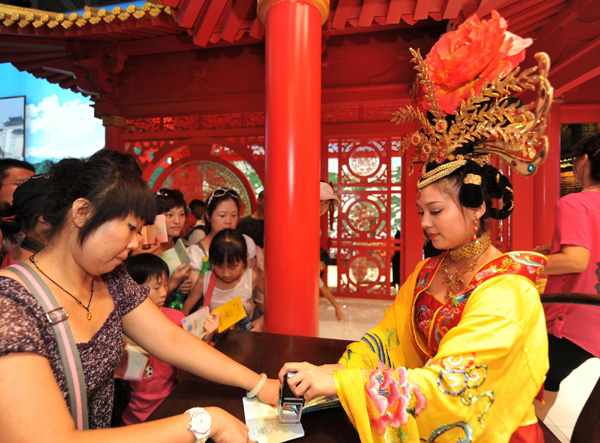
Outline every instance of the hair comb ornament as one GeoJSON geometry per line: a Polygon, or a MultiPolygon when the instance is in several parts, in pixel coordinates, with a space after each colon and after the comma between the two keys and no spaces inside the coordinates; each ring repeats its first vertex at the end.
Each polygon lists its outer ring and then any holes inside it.
{"type": "MultiPolygon", "coordinates": [[[[533,41],[508,32],[506,22],[495,10],[490,19],[481,21],[473,15],[456,29],[443,35],[424,60],[418,50],[410,49],[417,73],[415,91],[421,98],[420,106],[409,105],[396,112],[392,120],[398,124],[413,121],[419,122],[422,128],[405,136],[402,141],[403,153],[412,147],[414,151],[411,169],[412,174],[415,163],[433,164],[437,166],[428,170],[424,165],[418,187],[422,188],[446,176],[473,161],[482,168],[489,163],[489,155],[495,155],[505,160],[512,169],[525,176],[533,175],[546,158],[549,143],[544,133],[552,100],[553,90],[548,80],[550,61],[546,53],[536,53],[537,66],[521,71],[518,65],[525,57],[525,50],[533,41]],[[535,92],[535,98],[527,104],[513,97],[525,91],[535,92]]],[[[476,170],[465,182],[476,185],[481,183],[476,170]]]]}

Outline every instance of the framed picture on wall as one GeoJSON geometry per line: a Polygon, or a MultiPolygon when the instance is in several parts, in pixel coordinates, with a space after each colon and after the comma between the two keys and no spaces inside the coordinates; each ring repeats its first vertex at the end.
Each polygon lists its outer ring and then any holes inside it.
{"type": "Polygon", "coordinates": [[[0,158],[12,158],[24,160],[25,152],[25,105],[26,103],[25,96],[16,96],[12,97],[0,98],[0,158]]]}

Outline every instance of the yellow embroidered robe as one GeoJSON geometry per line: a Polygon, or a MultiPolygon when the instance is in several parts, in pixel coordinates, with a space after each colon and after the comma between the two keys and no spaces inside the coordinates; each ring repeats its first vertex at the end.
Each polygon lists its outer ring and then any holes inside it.
{"type": "MultiPolygon", "coordinates": [[[[412,309],[416,296],[429,285],[439,268],[440,258],[429,259],[420,263],[401,288],[392,306],[388,308],[382,321],[359,341],[350,345],[339,362],[348,369],[334,372],[337,393],[345,410],[358,432],[362,442],[473,442],[508,442],[517,427],[537,423],[532,403],[543,383],[548,367],[547,338],[543,311],[535,284],[546,260],[537,253],[506,253],[481,267],[455,302],[462,310],[460,320],[442,336],[439,343],[423,343],[417,332],[412,309]]],[[[441,317],[437,326],[442,327],[446,321],[441,317]]]]}

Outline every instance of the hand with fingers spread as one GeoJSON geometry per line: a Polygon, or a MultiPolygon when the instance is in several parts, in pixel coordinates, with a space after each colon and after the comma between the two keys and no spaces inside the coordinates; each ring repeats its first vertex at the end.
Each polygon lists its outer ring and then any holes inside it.
{"type": "Polygon", "coordinates": [[[297,362],[289,362],[284,365],[279,373],[279,379],[282,383],[284,375],[288,372],[295,372],[295,374],[288,376],[288,383],[293,393],[298,397],[303,396],[307,402],[319,396],[333,397],[337,396],[334,379],[332,365],[316,366],[306,362],[301,363],[297,362]]]}

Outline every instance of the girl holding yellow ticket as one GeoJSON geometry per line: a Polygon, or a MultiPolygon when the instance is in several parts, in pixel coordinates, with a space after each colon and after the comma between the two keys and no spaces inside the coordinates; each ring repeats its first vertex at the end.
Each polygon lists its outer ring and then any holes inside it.
{"type": "Polygon", "coordinates": [[[203,305],[208,306],[211,311],[238,297],[240,297],[246,316],[234,325],[235,329],[258,331],[263,331],[264,319],[261,317],[252,321],[255,309],[255,304],[251,297],[255,287],[264,292],[264,281],[260,274],[254,269],[248,267],[248,255],[246,243],[242,233],[232,229],[226,229],[217,233],[211,243],[209,251],[209,262],[212,270],[200,276],[183,305],[182,312],[187,315],[203,298],[203,305]]]}

